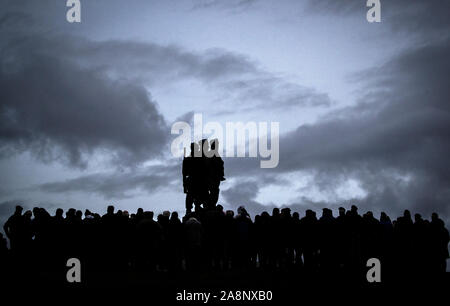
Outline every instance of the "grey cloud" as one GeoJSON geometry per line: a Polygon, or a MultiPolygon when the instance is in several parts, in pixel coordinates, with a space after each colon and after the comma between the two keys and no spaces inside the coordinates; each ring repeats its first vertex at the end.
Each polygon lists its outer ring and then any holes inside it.
{"type": "MultiPolygon", "coordinates": [[[[110,162],[119,169],[129,166],[138,171],[134,166],[161,156],[170,136],[168,126],[144,85],[156,86],[192,78],[224,92],[232,89],[238,93],[236,105],[246,105],[240,101],[256,101],[252,108],[269,107],[275,101],[284,106],[322,104],[326,98],[308,88],[288,82],[265,71],[245,55],[232,53],[222,49],[213,49],[200,53],[187,51],[177,46],[161,46],[156,44],[125,41],[93,41],[78,37],[45,30],[45,26],[31,27],[37,23],[29,15],[18,13],[5,13],[0,22],[1,43],[0,76],[0,158],[28,151],[40,160],[50,163],[56,160],[71,166],[85,168],[96,153],[109,157],[110,162]]],[[[84,176],[62,182],[53,182],[38,186],[40,190],[53,193],[72,192],[93,192],[108,198],[127,198],[133,190],[151,192],[173,182],[173,176],[130,172],[127,168],[126,173],[112,172],[84,176]]],[[[185,121],[192,117],[192,112],[179,117],[185,121]]]]}
{"type": "MultiPolygon", "coordinates": [[[[405,31],[409,33],[414,33],[440,35],[448,36],[447,26],[450,25],[450,20],[447,15],[450,10],[450,2],[445,0],[421,1],[423,0],[394,0],[390,1],[381,1],[382,17],[382,23],[387,22],[393,30],[405,31]]],[[[328,13],[342,15],[357,14],[364,18],[368,9],[366,6],[366,1],[354,0],[341,1],[327,0],[309,0],[307,7],[307,11],[323,14],[328,13]]]]}
{"type": "Polygon", "coordinates": [[[255,200],[259,190],[260,186],[260,182],[250,180],[244,181],[242,180],[237,184],[221,192],[222,196],[230,208],[235,211],[240,206],[244,206],[251,216],[254,217],[254,215],[260,213],[265,210],[269,210],[275,206],[267,206],[263,205],[255,200]]]}
{"type": "Polygon", "coordinates": [[[35,21],[33,17],[31,15],[24,13],[16,11],[14,12],[7,12],[0,17],[0,29],[3,28],[7,28],[24,29],[35,25],[35,21]]]}
{"type": "Polygon", "coordinates": [[[190,112],[185,113],[175,119],[174,122],[185,122],[189,124],[191,126],[195,125],[194,124],[193,119],[194,121],[194,111],[190,111],[190,112]]]}
{"type": "Polygon", "coordinates": [[[144,88],[127,83],[111,82],[91,71],[83,71],[54,59],[35,57],[32,62],[14,72],[2,71],[0,78],[0,86],[5,89],[0,93],[1,105],[1,123],[0,134],[2,153],[6,154],[17,151],[30,150],[43,160],[66,159],[71,165],[85,166],[87,161],[83,157],[83,153],[91,153],[97,150],[103,150],[112,155],[115,161],[126,164],[144,161],[158,154],[167,137],[164,119],[148,96],[144,88]]]}
{"type": "MultiPolygon", "coordinates": [[[[134,165],[159,156],[168,139],[168,128],[154,101],[152,101],[146,89],[139,83],[133,83],[125,79],[113,80],[97,69],[88,65],[82,67],[63,57],[65,45],[53,35],[18,33],[7,26],[1,28],[2,41],[0,45],[1,54],[0,67],[0,156],[4,157],[28,150],[41,160],[48,162],[59,160],[76,167],[87,167],[88,157],[97,152],[110,156],[115,164],[134,165]]],[[[86,40],[81,43],[90,44],[86,40]]]]}
{"type": "MultiPolygon", "coordinates": [[[[189,79],[197,80],[210,89],[221,92],[227,101],[246,108],[269,108],[276,101],[278,106],[321,105],[326,98],[308,88],[294,84],[264,70],[247,56],[220,49],[212,49],[201,52],[193,52],[174,45],[162,46],[157,44],[129,41],[94,41],[48,29],[41,25],[30,15],[18,12],[21,7],[11,1],[17,12],[4,14],[0,19],[1,51],[0,85],[7,90],[0,92],[0,152],[2,157],[29,150],[39,159],[49,162],[57,160],[79,167],[86,167],[90,158],[97,152],[108,155],[118,167],[133,165],[158,157],[167,141],[168,127],[143,85],[162,86],[189,79]],[[226,96],[231,89],[236,94],[226,96]]],[[[170,170],[151,168],[135,168],[85,175],[73,179],[34,186],[34,190],[50,193],[93,193],[108,199],[118,199],[130,197],[136,192],[153,192],[170,186],[175,182],[181,183],[180,169],[169,166],[170,170]]],[[[238,1],[233,4],[228,0],[226,7],[243,8],[252,1],[238,1]]],[[[178,118],[189,122],[193,113],[188,113],[178,118]]],[[[239,169],[227,170],[230,175],[239,174],[239,169]]],[[[34,5],[28,4],[27,11],[34,11],[34,5]]]]}
{"type": "MultiPolygon", "coordinates": [[[[1,29],[4,39],[1,44],[2,55],[0,75],[0,84],[2,88],[0,114],[2,120],[0,127],[1,157],[29,150],[41,160],[48,162],[59,160],[76,167],[87,167],[88,157],[97,152],[103,152],[112,158],[113,163],[130,166],[159,156],[169,137],[168,127],[155,102],[151,100],[143,84],[158,85],[193,78],[199,80],[207,86],[221,89],[224,99],[231,88],[234,92],[227,100],[236,106],[235,110],[295,106],[323,106],[329,104],[328,97],[313,90],[270,75],[245,56],[215,49],[200,53],[189,52],[175,46],[160,46],[155,44],[124,41],[114,41],[96,42],[69,35],[35,32],[31,34],[5,21],[1,29]]],[[[25,16],[15,20],[20,23],[25,16]]]]}
{"type": "MultiPolygon", "coordinates": [[[[450,140],[448,136],[450,129],[450,90],[448,86],[450,67],[450,39],[407,50],[377,68],[364,71],[355,76],[365,89],[365,93],[360,97],[360,102],[356,105],[330,113],[325,117],[313,124],[300,126],[295,130],[280,136],[280,161],[278,167],[273,169],[259,169],[257,163],[247,163],[238,159],[225,160],[230,172],[258,178],[263,174],[267,176],[280,176],[284,174],[299,171],[313,176],[310,188],[315,187],[324,192],[333,191],[343,182],[353,179],[359,182],[362,189],[368,193],[364,199],[352,199],[366,210],[383,210],[396,216],[405,208],[428,215],[435,210],[446,218],[450,217],[449,203],[450,199],[450,164],[447,156],[450,151],[450,140]]],[[[242,197],[255,207],[260,203],[251,202],[256,191],[248,188],[257,188],[258,182],[246,189],[242,197]]],[[[326,203],[315,203],[320,207],[324,205],[338,206],[337,199],[330,198],[326,203]]],[[[315,202],[305,197],[299,197],[298,203],[311,205],[315,202]]]]}
{"type": "Polygon", "coordinates": [[[224,84],[225,92],[235,100],[242,101],[248,101],[252,104],[246,105],[247,110],[255,108],[262,109],[275,109],[279,108],[284,110],[298,106],[307,107],[330,106],[332,102],[327,94],[320,93],[311,88],[306,87],[298,84],[287,82],[281,78],[269,75],[247,80],[230,81],[224,84]]]}
{"type": "MultiPolygon", "coordinates": [[[[161,85],[169,81],[176,81],[181,79],[190,78],[198,79],[203,82],[212,82],[242,75],[259,73],[257,64],[242,54],[236,54],[220,49],[211,49],[201,53],[193,53],[175,45],[164,46],[149,42],[119,41],[114,40],[110,41],[95,42],[87,41],[82,38],[74,38],[87,43],[73,46],[73,37],[65,39],[63,55],[83,66],[93,65],[107,72],[111,76],[119,77],[123,74],[155,84],[161,85]]],[[[54,52],[50,50],[46,52],[54,52]]]]}
{"type": "MultiPolygon", "coordinates": [[[[328,96],[311,88],[294,83],[261,68],[259,64],[243,54],[234,53],[221,49],[210,49],[200,53],[191,52],[174,45],[165,46],[149,43],[118,41],[107,41],[87,44],[83,44],[84,48],[68,47],[61,53],[83,65],[94,65],[110,76],[115,77],[126,75],[138,81],[145,81],[154,86],[163,86],[188,79],[199,80],[205,87],[219,92],[220,99],[225,100],[238,108],[254,109],[291,106],[329,106],[331,102],[328,96]]],[[[66,46],[70,46],[69,42],[66,46]]]]}
{"type": "Polygon", "coordinates": [[[128,171],[104,172],[81,176],[76,178],[58,182],[51,182],[32,187],[33,189],[51,193],[81,192],[86,193],[97,194],[107,199],[120,199],[129,198],[135,196],[135,192],[140,192],[151,193],[159,190],[166,189],[177,182],[179,169],[178,165],[169,165],[165,166],[155,166],[145,167],[139,170],[128,171]]]}
{"type": "Polygon", "coordinates": [[[299,199],[299,203],[283,203],[280,205],[276,205],[273,203],[263,204],[255,200],[261,187],[267,187],[267,183],[280,183],[280,181],[275,181],[267,182],[267,177],[262,180],[259,179],[255,180],[243,180],[227,189],[222,192],[222,197],[228,205],[228,208],[236,211],[239,206],[244,206],[252,218],[256,215],[265,211],[270,212],[277,207],[281,209],[285,207],[289,207],[293,213],[295,211],[304,214],[305,209],[311,209],[317,211],[321,208],[328,207],[333,208],[337,208],[344,203],[316,202],[312,201],[306,197],[302,197],[299,199]]]}
{"type": "Polygon", "coordinates": [[[280,139],[281,147],[279,171],[305,170],[314,172],[322,177],[332,177],[342,175],[348,178],[354,177],[363,182],[363,188],[369,192],[366,202],[374,206],[383,206],[397,212],[402,208],[411,207],[427,213],[433,210],[437,210],[448,216],[450,165],[446,156],[450,149],[448,134],[450,130],[450,110],[448,102],[450,98],[450,91],[447,85],[450,68],[450,40],[407,51],[390,61],[374,72],[368,71],[360,75],[366,82],[370,103],[364,103],[364,95],[360,105],[348,108],[336,118],[330,117],[314,125],[302,126],[280,139]]]}

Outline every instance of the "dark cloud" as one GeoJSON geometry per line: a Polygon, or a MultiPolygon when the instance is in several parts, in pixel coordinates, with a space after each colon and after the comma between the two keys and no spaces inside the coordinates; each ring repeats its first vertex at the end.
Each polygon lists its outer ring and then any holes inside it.
{"type": "Polygon", "coordinates": [[[120,199],[129,198],[135,196],[137,192],[144,192],[149,194],[157,191],[163,189],[167,192],[167,188],[176,183],[180,185],[182,180],[179,176],[179,165],[165,165],[163,166],[149,166],[139,170],[97,173],[78,177],[79,178],[70,179],[60,182],[54,182],[42,184],[32,188],[47,192],[54,193],[80,192],[100,195],[106,199],[120,199]]]}
{"type": "Polygon", "coordinates": [[[246,110],[251,110],[256,108],[261,110],[268,109],[274,110],[279,109],[285,110],[300,106],[303,107],[314,107],[323,106],[328,108],[332,103],[328,95],[298,84],[287,82],[283,79],[275,76],[270,75],[262,76],[248,80],[240,80],[227,82],[223,86],[227,94],[228,98],[238,101],[248,101],[249,103],[245,105],[246,110]]]}
{"type": "MultiPolygon", "coordinates": [[[[148,174],[133,166],[162,156],[170,137],[168,125],[148,91],[147,87],[160,86],[188,79],[195,79],[224,93],[223,97],[236,105],[233,111],[239,111],[239,106],[248,109],[274,106],[275,99],[279,107],[329,105],[328,97],[309,88],[289,82],[265,71],[258,64],[242,54],[236,54],[220,49],[213,49],[200,53],[191,52],[177,46],[162,46],[158,44],[127,41],[92,41],[84,38],[49,30],[29,15],[17,12],[5,12],[0,19],[1,50],[0,73],[0,159],[24,152],[30,152],[41,161],[49,163],[57,161],[76,167],[87,168],[89,160],[106,157],[119,170],[87,175],[61,182],[53,182],[39,186],[39,190],[52,193],[77,192],[96,193],[106,198],[125,198],[131,196],[132,191],[152,192],[173,182],[173,176],[166,174],[148,174]],[[237,95],[229,98],[225,93],[232,89],[237,95]],[[124,166],[133,168],[120,172],[124,166]]],[[[192,121],[192,111],[180,117],[184,121],[192,121]]]]}
{"type": "Polygon", "coordinates": [[[96,42],[82,38],[27,28],[32,19],[23,14],[15,13],[5,13],[1,20],[1,56],[0,85],[4,89],[0,94],[0,153],[2,157],[29,150],[41,160],[48,162],[59,160],[76,167],[86,167],[89,157],[98,152],[108,155],[115,164],[130,166],[158,157],[167,143],[170,136],[167,124],[145,86],[158,86],[191,78],[220,90],[223,98],[235,105],[235,111],[242,109],[260,109],[265,107],[316,106],[330,105],[328,97],[309,88],[288,82],[264,71],[254,62],[242,55],[216,49],[200,53],[188,52],[176,46],[161,46],[156,44],[125,41],[112,41],[96,42]],[[227,95],[230,90],[234,92],[232,96],[227,95]]]}
{"type": "Polygon", "coordinates": [[[241,112],[243,108],[250,110],[257,110],[263,108],[282,108],[300,106],[329,106],[331,102],[327,94],[318,92],[311,88],[286,80],[285,78],[264,70],[260,65],[247,56],[221,49],[210,49],[200,53],[189,51],[175,45],[163,46],[151,43],[146,43],[127,41],[119,41],[93,42],[82,44],[82,48],[73,45],[68,40],[62,53],[82,66],[94,65],[111,77],[120,77],[124,75],[139,82],[145,82],[151,86],[165,86],[189,79],[199,81],[207,89],[218,93],[219,99],[234,107],[241,112]]]}
{"type": "MultiPolygon", "coordinates": [[[[2,40],[0,46],[2,55],[0,61],[0,148],[0,153],[2,157],[28,150],[43,161],[61,160],[73,166],[85,167],[91,153],[101,153],[111,157],[115,164],[132,165],[157,157],[168,140],[168,128],[154,101],[152,101],[146,89],[140,84],[123,79],[115,81],[91,65],[81,66],[63,57],[65,44],[52,35],[27,34],[8,27],[1,27],[2,40]]],[[[89,44],[85,41],[79,43],[89,44]]]]}
{"type": "MultiPolygon", "coordinates": [[[[271,213],[273,209],[278,207],[280,209],[287,207],[289,207],[292,212],[297,212],[301,215],[304,215],[305,210],[310,209],[317,211],[324,207],[335,209],[342,205],[346,206],[345,203],[339,202],[340,203],[322,201],[322,202],[313,201],[306,197],[300,197],[297,202],[291,203],[277,203],[278,205],[271,203],[267,203],[263,204],[257,201],[256,199],[261,188],[266,187],[270,184],[276,185],[281,183],[286,184],[286,181],[282,179],[269,179],[269,177],[264,177],[261,181],[260,177],[256,180],[243,180],[222,192],[222,199],[227,203],[226,207],[235,211],[240,206],[244,206],[252,218],[256,215],[265,211],[271,213]]],[[[351,200],[346,200],[348,207],[356,201],[351,200]]]]}
{"type": "Polygon", "coordinates": [[[0,29],[3,28],[7,28],[22,29],[22,30],[29,27],[35,26],[35,22],[34,18],[30,15],[22,12],[15,11],[11,12],[9,11],[0,16],[0,29]]]}
{"type": "MultiPolygon", "coordinates": [[[[62,53],[64,57],[68,58],[76,62],[81,66],[93,65],[104,71],[111,77],[119,77],[123,75],[138,80],[144,80],[151,84],[162,85],[167,82],[172,82],[189,78],[197,79],[203,82],[216,82],[243,75],[257,74],[259,70],[256,63],[252,61],[246,56],[229,52],[221,49],[213,49],[200,53],[191,52],[175,45],[168,45],[164,46],[149,42],[124,41],[114,40],[98,42],[88,41],[83,38],[75,38],[84,43],[73,45],[73,36],[68,39],[62,37],[64,49],[62,53]]],[[[53,52],[51,49],[46,52],[53,52]]]]}
{"type": "Polygon", "coordinates": [[[194,126],[194,115],[195,115],[194,111],[190,111],[178,117],[174,120],[174,124],[176,122],[184,122],[188,123],[191,127],[194,126]]]}
{"type": "MultiPolygon", "coordinates": [[[[382,23],[387,23],[393,30],[406,32],[410,34],[414,33],[422,35],[424,34],[428,35],[432,34],[437,36],[441,35],[448,36],[448,27],[450,23],[448,16],[450,9],[450,2],[445,0],[421,1],[423,0],[397,0],[385,1],[381,0],[382,23]]],[[[369,8],[365,5],[367,1],[355,0],[338,1],[330,0],[309,0],[307,7],[307,12],[324,13],[336,14],[344,16],[349,15],[357,15],[364,19],[369,8]]]]}
{"type": "MultiPolygon", "coordinates": [[[[404,51],[380,67],[361,72],[356,76],[365,89],[358,104],[329,114],[324,118],[313,124],[300,126],[295,130],[281,136],[280,143],[280,162],[278,167],[270,170],[274,176],[298,171],[313,175],[311,186],[323,191],[336,189],[343,182],[353,179],[361,183],[360,187],[368,194],[364,199],[355,199],[363,208],[377,211],[384,210],[395,215],[406,208],[429,215],[434,210],[449,218],[450,214],[449,206],[450,198],[450,163],[447,156],[450,151],[450,91],[448,84],[450,73],[450,40],[445,40],[404,51]]],[[[241,167],[241,171],[256,177],[267,169],[247,168],[237,160],[230,160],[233,169],[241,167]]],[[[251,190],[244,190],[250,205],[258,206],[250,200],[257,192],[258,184],[254,183],[251,190]]],[[[327,205],[334,206],[339,205],[331,197],[327,205]]],[[[303,203],[314,202],[304,197],[298,200],[303,203]]]]}
{"type": "Polygon", "coordinates": [[[261,183],[257,181],[248,180],[248,181],[241,180],[239,183],[221,192],[223,199],[228,205],[230,209],[235,210],[240,206],[244,206],[249,213],[252,217],[256,214],[269,210],[276,206],[270,205],[271,206],[263,205],[255,200],[257,196],[261,183]]]}

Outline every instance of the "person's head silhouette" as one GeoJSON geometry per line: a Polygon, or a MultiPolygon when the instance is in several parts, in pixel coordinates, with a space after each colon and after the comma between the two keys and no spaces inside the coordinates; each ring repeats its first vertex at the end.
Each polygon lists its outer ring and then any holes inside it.
{"type": "Polygon", "coordinates": [[[409,210],[404,210],[404,214],[403,214],[405,219],[411,219],[411,214],[409,210]]]}
{"type": "Polygon", "coordinates": [[[272,216],[274,216],[278,217],[280,213],[280,212],[279,208],[273,208],[272,212],[272,216]]]}
{"type": "Polygon", "coordinates": [[[18,204],[15,208],[15,214],[17,215],[21,215],[23,210],[23,207],[19,205],[18,204]]]}
{"type": "Polygon", "coordinates": [[[311,218],[315,216],[315,214],[311,209],[307,209],[305,212],[305,216],[309,218],[311,218]]]}
{"type": "Polygon", "coordinates": [[[24,214],[24,215],[27,220],[31,219],[32,215],[32,211],[31,210],[27,210],[24,214]]]}
{"type": "Polygon", "coordinates": [[[63,217],[63,211],[64,213],[63,209],[59,208],[56,210],[55,216],[59,217],[63,217]]]}
{"type": "Polygon", "coordinates": [[[433,212],[431,216],[432,221],[436,222],[437,221],[439,220],[439,217],[437,213],[435,212],[433,212]]]}

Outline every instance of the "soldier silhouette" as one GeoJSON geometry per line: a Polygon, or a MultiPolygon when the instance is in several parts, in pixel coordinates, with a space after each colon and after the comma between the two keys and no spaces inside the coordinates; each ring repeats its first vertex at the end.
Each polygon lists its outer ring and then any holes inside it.
{"type": "Polygon", "coordinates": [[[182,168],[183,184],[184,192],[186,195],[186,212],[189,213],[191,212],[194,202],[196,206],[196,211],[199,208],[198,195],[199,178],[198,167],[197,168],[198,162],[194,157],[200,157],[200,151],[199,147],[197,143],[191,143],[190,150],[191,148],[190,154],[187,158],[186,155],[183,160],[182,168]]]}
{"type": "Polygon", "coordinates": [[[209,162],[208,164],[209,168],[208,174],[209,174],[208,182],[209,198],[208,204],[208,208],[213,209],[215,208],[218,201],[220,189],[219,190],[220,182],[225,180],[224,173],[224,163],[222,159],[219,154],[218,149],[219,144],[218,139],[214,139],[210,141],[209,162]]]}
{"type": "Polygon", "coordinates": [[[209,157],[211,156],[211,152],[209,148],[209,143],[207,139],[203,139],[199,142],[200,150],[200,157],[195,159],[196,168],[198,172],[198,180],[197,193],[196,198],[200,206],[202,204],[204,209],[208,208],[209,198],[209,183],[211,175],[211,161],[209,157]]]}

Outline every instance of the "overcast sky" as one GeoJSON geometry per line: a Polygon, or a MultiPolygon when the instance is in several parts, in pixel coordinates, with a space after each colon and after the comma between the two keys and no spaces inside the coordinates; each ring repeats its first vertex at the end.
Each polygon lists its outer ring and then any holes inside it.
{"type": "Polygon", "coordinates": [[[253,213],[287,205],[304,215],[304,209],[358,205],[362,212],[372,210],[377,217],[382,210],[396,217],[405,209],[422,213],[427,219],[434,210],[446,221],[450,216],[450,86],[450,1],[382,0],[382,23],[367,23],[365,0],[334,1],[330,0],[153,0],[82,0],[81,23],[67,23],[65,0],[34,1],[2,0],[0,14],[0,218],[4,220],[18,202],[26,207],[41,206],[53,212],[57,207],[87,209],[103,213],[107,204],[131,211],[140,207],[157,212],[164,210],[185,211],[180,158],[173,158],[170,152],[171,124],[180,119],[190,122],[194,113],[202,113],[204,121],[280,122],[280,160],[277,168],[261,170],[258,159],[225,158],[226,181],[222,184],[219,202],[229,210],[244,205],[253,213]]]}

